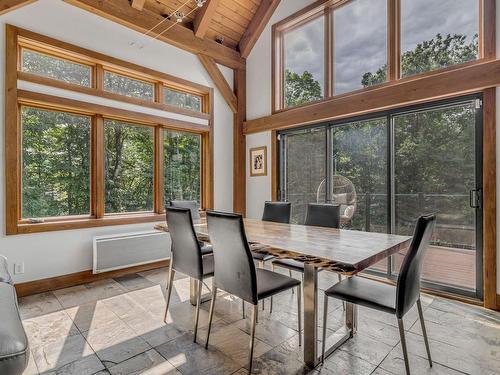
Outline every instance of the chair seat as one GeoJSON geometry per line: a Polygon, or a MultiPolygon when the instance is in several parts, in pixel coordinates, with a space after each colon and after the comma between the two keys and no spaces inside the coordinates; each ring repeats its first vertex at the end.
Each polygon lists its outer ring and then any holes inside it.
{"type": "Polygon", "coordinates": [[[212,253],[208,255],[202,257],[203,263],[203,277],[210,277],[214,275],[214,257],[212,253]]]}
{"type": "Polygon", "coordinates": [[[275,258],[273,255],[257,253],[253,252],[252,255],[253,259],[259,261],[264,261],[264,262],[275,258]]]}
{"type": "Polygon", "coordinates": [[[257,284],[257,290],[258,300],[264,299],[278,293],[292,288],[297,286],[301,284],[299,280],[283,275],[264,269],[256,268],[257,284]]]}
{"type": "Polygon", "coordinates": [[[396,300],[396,287],[394,286],[359,277],[352,277],[343,280],[326,290],[325,293],[327,296],[332,297],[356,304],[364,306],[388,313],[395,314],[396,312],[395,306],[396,300]]]}
{"type": "Polygon", "coordinates": [[[201,241],[199,241],[200,245],[200,247],[202,255],[206,255],[211,254],[213,253],[213,249],[212,245],[201,241]]]}

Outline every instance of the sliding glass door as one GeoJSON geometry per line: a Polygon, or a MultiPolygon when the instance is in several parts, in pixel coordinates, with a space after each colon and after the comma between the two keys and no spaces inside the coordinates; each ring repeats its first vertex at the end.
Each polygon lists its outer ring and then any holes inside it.
{"type": "MultiPolygon", "coordinates": [[[[425,286],[456,293],[481,298],[482,282],[481,244],[482,232],[481,187],[482,113],[479,97],[468,97],[457,100],[387,112],[373,116],[320,125],[299,130],[280,132],[280,198],[292,202],[293,223],[303,223],[307,202],[326,202],[339,204],[341,208],[341,222],[344,229],[411,235],[418,215],[433,213],[437,215],[437,224],[430,248],[425,259],[423,274],[425,286]]],[[[400,253],[368,270],[392,278],[397,277],[404,254],[400,253]]]]}

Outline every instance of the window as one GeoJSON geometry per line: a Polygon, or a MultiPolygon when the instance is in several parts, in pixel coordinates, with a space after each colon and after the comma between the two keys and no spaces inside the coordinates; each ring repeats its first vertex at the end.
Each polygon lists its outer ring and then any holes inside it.
{"type": "Polygon", "coordinates": [[[185,92],[175,90],[168,87],[164,87],[164,100],[166,104],[172,105],[180,108],[192,110],[198,112],[202,112],[202,98],[201,96],[185,92]]]}
{"type": "Polygon", "coordinates": [[[324,84],[325,80],[324,67],[324,19],[320,17],[283,33],[283,43],[284,59],[283,63],[284,99],[284,107],[287,108],[303,104],[321,99],[324,95],[324,84]]]}
{"type": "Polygon", "coordinates": [[[104,90],[110,92],[126,96],[150,101],[154,101],[155,86],[153,83],[133,78],[112,72],[106,71],[104,73],[104,90]]]}
{"type": "Polygon", "coordinates": [[[338,8],[334,8],[332,17],[333,27],[333,91],[334,95],[350,92],[362,88],[385,82],[387,78],[387,0],[356,0],[338,8]],[[369,16],[369,22],[366,21],[369,16]]]}
{"type": "Polygon", "coordinates": [[[92,67],[87,65],[81,64],[57,57],[38,52],[30,49],[22,48],[22,56],[21,67],[22,71],[44,77],[54,79],[68,83],[87,87],[91,87],[92,83],[92,67]]]}
{"type": "Polygon", "coordinates": [[[105,120],[104,124],[105,132],[105,213],[112,213],[136,212],[153,210],[154,168],[154,147],[153,128],[114,120],[105,120]]]}
{"type": "Polygon", "coordinates": [[[477,59],[479,58],[479,0],[443,0],[437,2],[433,0],[401,0],[401,71],[403,77],[409,76],[477,59]]]}
{"type": "Polygon", "coordinates": [[[165,199],[167,202],[173,200],[193,200],[201,202],[200,188],[201,180],[201,136],[199,135],[168,130],[164,130],[164,169],[165,199]]]}
{"type": "Polygon", "coordinates": [[[63,216],[90,215],[90,139],[91,117],[24,106],[21,109],[22,146],[22,218],[26,219],[63,216]]]}

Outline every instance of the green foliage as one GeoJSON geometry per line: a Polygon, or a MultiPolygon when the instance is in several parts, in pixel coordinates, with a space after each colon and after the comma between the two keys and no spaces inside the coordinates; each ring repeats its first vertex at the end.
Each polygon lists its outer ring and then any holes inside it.
{"type": "Polygon", "coordinates": [[[22,182],[22,218],[45,217],[90,214],[90,117],[33,108],[23,107],[21,113],[22,125],[23,165],[22,182]]]}
{"type": "Polygon", "coordinates": [[[176,107],[188,109],[200,112],[202,111],[202,100],[200,96],[188,93],[173,90],[169,88],[165,88],[164,93],[165,103],[176,106],[176,107]]]}
{"type": "Polygon", "coordinates": [[[126,96],[152,101],[154,100],[154,84],[147,82],[131,78],[111,72],[104,72],[104,90],[126,96]]]}
{"type": "Polygon", "coordinates": [[[319,82],[314,79],[312,73],[305,71],[300,75],[287,69],[285,72],[285,90],[284,94],[285,100],[285,107],[291,107],[307,103],[313,101],[318,100],[322,98],[322,90],[319,82]]]}

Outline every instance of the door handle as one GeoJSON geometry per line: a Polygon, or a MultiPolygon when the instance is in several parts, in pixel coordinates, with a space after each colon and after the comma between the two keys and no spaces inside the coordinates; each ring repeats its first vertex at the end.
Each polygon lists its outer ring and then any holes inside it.
{"type": "Polygon", "coordinates": [[[471,189],[469,193],[469,199],[470,207],[473,208],[480,208],[481,206],[482,200],[481,193],[481,189],[471,189]]]}

